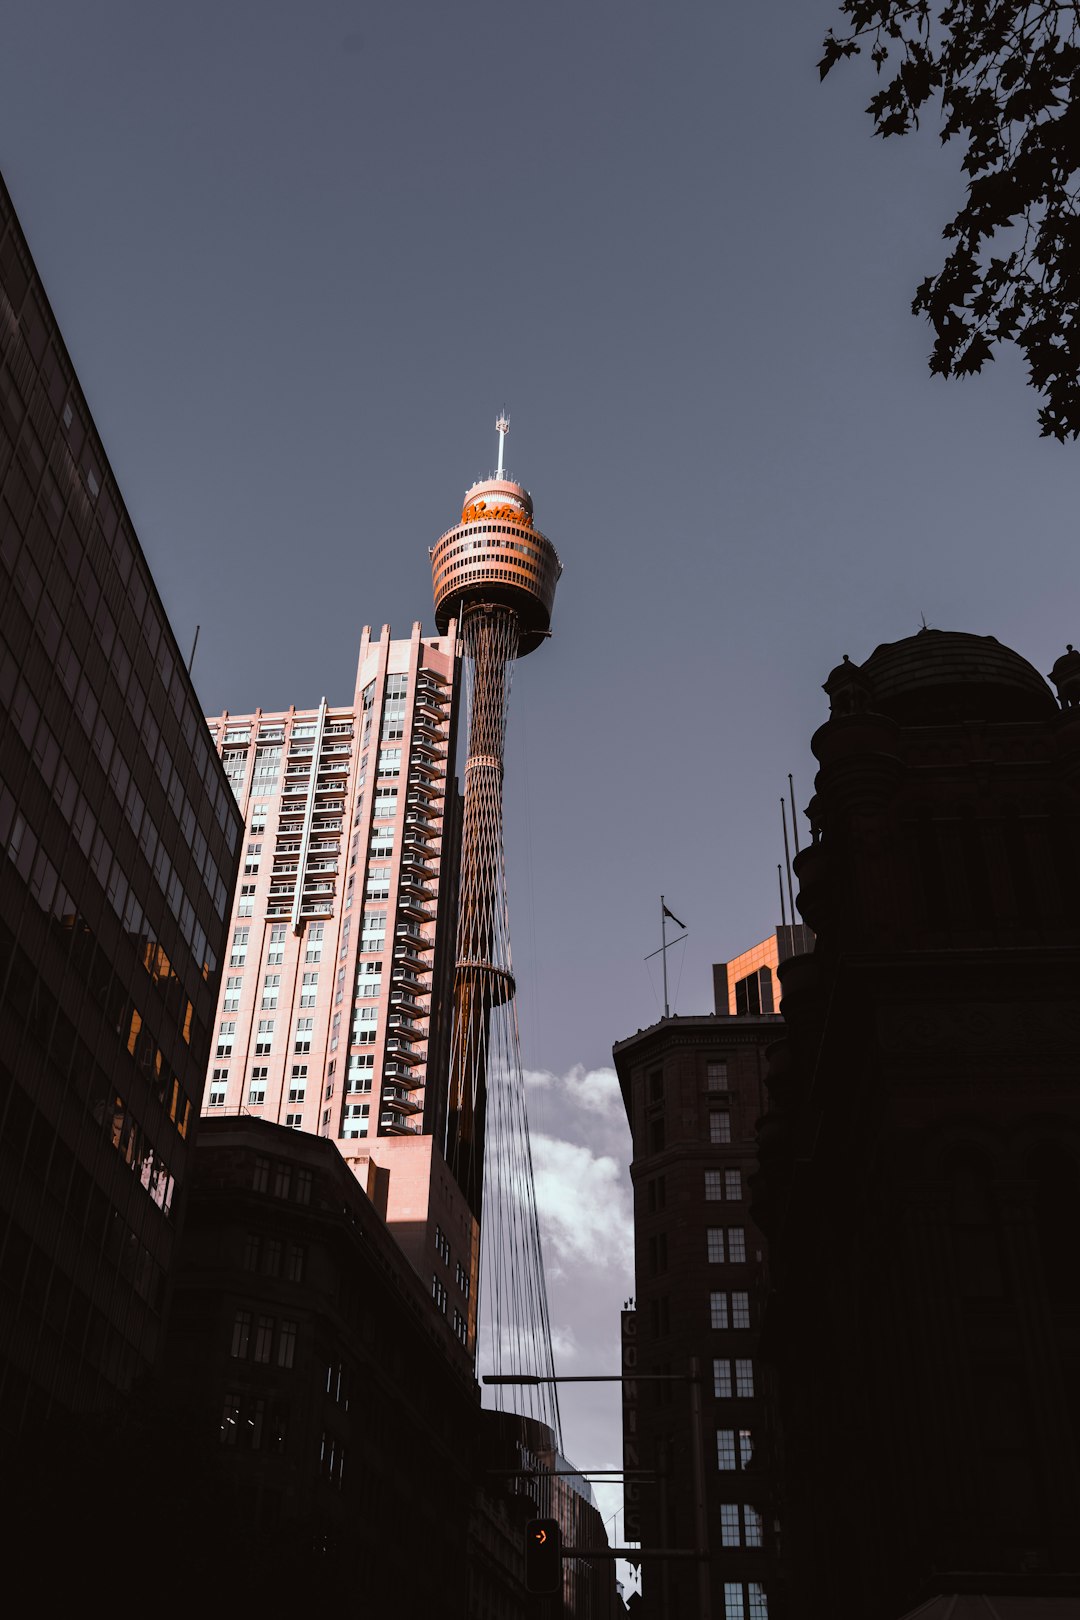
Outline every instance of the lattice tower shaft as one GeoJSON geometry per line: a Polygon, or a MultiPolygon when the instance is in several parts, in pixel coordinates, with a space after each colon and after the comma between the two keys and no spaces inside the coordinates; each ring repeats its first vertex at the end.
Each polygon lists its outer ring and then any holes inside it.
{"type": "Polygon", "coordinates": [[[461,634],[471,690],[463,817],[459,910],[449,1084],[448,1157],[475,1213],[480,1214],[483,1182],[484,1128],[491,1012],[513,997],[502,831],[503,756],[510,683],[519,637],[518,617],[510,608],[480,606],[465,611],[461,634]]]}

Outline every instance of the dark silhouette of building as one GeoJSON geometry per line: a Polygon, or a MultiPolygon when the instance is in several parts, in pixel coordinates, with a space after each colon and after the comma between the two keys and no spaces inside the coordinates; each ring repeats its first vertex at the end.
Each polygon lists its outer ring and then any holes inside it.
{"type": "Polygon", "coordinates": [[[567,1562],[561,1601],[524,1592],[525,1523],[540,1512],[560,1518],[567,1545],[608,1545],[585,1482],[573,1479],[545,1426],[515,1415],[482,1411],[469,1354],[384,1223],[387,1174],[371,1161],[366,1192],[334,1142],[250,1116],[216,1116],[201,1125],[164,1371],[166,1407],[184,1413],[215,1455],[203,1455],[202,1472],[228,1532],[222,1537],[208,1518],[199,1537],[200,1578],[217,1591],[284,1602],[311,1598],[412,1615],[482,1616],[486,1620],[607,1620],[615,1612],[613,1562],[567,1562]]]}
{"type": "Polygon", "coordinates": [[[202,1120],[165,1366],[169,1394],[212,1433],[230,1509],[229,1580],[262,1578],[270,1550],[276,1587],[302,1592],[315,1576],[327,1596],[398,1605],[403,1613],[464,1613],[469,1510],[477,1459],[479,1397],[467,1352],[387,1230],[378,1207],[381,1177],[372,1163],[368,1196],[333,1141],[249,1116],[202,1120]]]}
{"type": "Polygon", "coordinates": [[[872,1620],[968,1613],[972,1594],[987,1594],[1000,1616],[1075,1615],[1080,1594],[1080,1265],[1080,710],[1060,706],[1032,665],[990,637],[929,630],[876,650],[861,668],[847,659],[826,680],[832,715],[812,739],[820,768],[809,812],[813,841],[797,858],[801,913],[817,935],[815,951],[781,965],[785,1037],[771,1051],[753,1211],[769,1236],[772,1281],[762,1350],[777,1366],[786,1468],[785,1563],[794,1620],[872,1620]]]}
{"type": "MultiPolygon", "coordinates": [[[[694,1549],[707,1540],[708,1600],[714,1620],[762,1620],[780,1613],[775,1529],[778,1461],[770,1432],[758,1345],[766,1272],[765,1242],[749,1215],[749,1177],[756,1165],[755,1125],[764,1105],[765,1049],[781,1032],[777,1012],[735,1012],[753,993],[759,1003],[770,969],[791,950],[790,927],[714,971],[718,1010],[712,1015],[666,1018],[614,1046],[614,1058],[633,1139],[636,1306],[623,1311],[623,1360],[624,1382],[624,1444],[626,1539],[656,1549],[694,1549]],[[693,1362],[703,1378],[696,1388],[686,1381],[693,1362]]],[[[690,1561],[644,1559],[640,1614],[660,1620],[695,1620],[704,1610],[698,1565],[690,1561]]]]}
{"type": "Polygon", "coordinates": [[[239,818],[224,773],[206,735],[201,710],[8,195],[0,181],[0,1428],[7,1435],[52,1417],[114,1405],[156,1361],[195,1120],[207,1063],[224,935],[237,861],[239,818]]]}

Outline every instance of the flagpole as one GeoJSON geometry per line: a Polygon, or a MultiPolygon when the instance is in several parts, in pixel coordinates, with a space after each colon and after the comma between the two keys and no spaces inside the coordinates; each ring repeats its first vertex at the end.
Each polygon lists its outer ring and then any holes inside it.
{"type": "Polygon", "coordinates": [[[666,958],[666,913],[665,898],[662,893],[661,898],[662,955],[663,975],[664,1009],[664,1016],[666,1020],[669,1016],[668,984],[666,958]]]}

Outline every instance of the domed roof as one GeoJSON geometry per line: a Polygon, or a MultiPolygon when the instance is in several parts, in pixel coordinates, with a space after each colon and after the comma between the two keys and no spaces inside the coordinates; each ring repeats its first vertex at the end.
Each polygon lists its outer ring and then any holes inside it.
{"type": "Polygon", "coordinates": [[[872,693],[870,707],[899,721],[929,723],[959,719],[1020,720],[1046,718],[1058,712],[1058,704],[1045,681],[1028,661],[992,637],[923,628],[916,635],[877,647],[860,669],[872,693]]]}

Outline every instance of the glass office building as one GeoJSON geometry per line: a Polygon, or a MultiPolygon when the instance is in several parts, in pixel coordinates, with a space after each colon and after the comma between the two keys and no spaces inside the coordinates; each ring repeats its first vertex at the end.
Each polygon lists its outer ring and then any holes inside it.
{"type": "Polygon", "coordinates": [[[107,1408],[156,1359],[185,1178],[209,1052],[241,832],[239,812],[26,244],[6,190],[0,181],[0,1432],[11,1433],[57,1413],[107,1408]]]}

